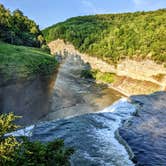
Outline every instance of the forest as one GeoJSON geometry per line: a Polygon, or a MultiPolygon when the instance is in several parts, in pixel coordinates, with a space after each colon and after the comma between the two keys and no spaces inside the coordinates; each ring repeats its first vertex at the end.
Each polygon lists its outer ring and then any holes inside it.
{"type": "Polygon", "coordinates": [[[26,16],[24,16],[23,12],[18,9],[12,12],[4,7],[1,3],[0,5],[0,40],[8,43],[18,45],[22,45],[34,47],[41,47],[44,43],[45,45],[45,41],[41,31],[40,31],[39,27],[34,21],[30,19],[26,16]]]}
{"type": "Polygon", "coordinates": [[[87,16],[81,16],[69,19],[65,21],[52,26],[45,29],[43,31],[44,36],[47,42],[49,42],[59,38],[64,40],[65,42],[69,42],[73,44],[80,52],[85,53],[91,56],[96,56],[110,63],[116,64],[119,60],[127,58],[138,59],[142,59],[146,58],[151,59],[159,63],[166,63],[166,13],[166,9],[161,9],[156,11],[128,13],[116,14],[91,15],[87,16]]]}

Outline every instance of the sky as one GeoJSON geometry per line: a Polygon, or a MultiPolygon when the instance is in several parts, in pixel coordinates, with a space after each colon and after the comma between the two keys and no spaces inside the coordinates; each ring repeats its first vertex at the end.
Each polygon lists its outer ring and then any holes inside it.
{"type": "Polygon", "coordinates": [[[0,0],[0,3],[4,5],[4,6],[12,11],[16,9],[20,9],[24,14],[25,15],[34,20],[40,27],[42,29],[46,27],[50,26],[56,23],[61,22],[71,17],[83,15],[99,14],[108,13],[120,13],[125,12],[144,11],[155,10],[161,8],[166,8],[166,0],[0,0]]]}

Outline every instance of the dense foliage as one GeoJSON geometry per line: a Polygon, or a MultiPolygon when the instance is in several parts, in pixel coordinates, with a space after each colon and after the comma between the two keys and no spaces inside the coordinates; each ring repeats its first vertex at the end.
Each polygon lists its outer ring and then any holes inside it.
{"type": "Polygon", "coordinates": [[[34,74],[47,75],[49,75],[54,72],[57,67],[58,64],[54,57],[42,51],[42,49],[36,48],[27,47],[23,46],[17,46],[4,43],[0,42],[0,83],[2,83],[2,81],[9,80],[14,78],[18,79],[19,78],[26,78],[34,74]]]}
{"type": "Polygon", "coordinates": [[[146,12],[141,12],[118,14],[110,14],[89,16],[77,17],[69,19],[65,22],[59,23],[43,30],[43,33],[47,41],[48,42],[60,38],[71,43],[81,52],[86,53],[92,56],[96,56],[110,63],[117,63],[121,59],[123,59],[127,57],[132,58],[137,58],[141,59],[146,57],[154,60],[161,63],[166,62],[166,9],[161,9],[161,10],[146,12]]]}
{"type": "Polygon", "coordinates": [[[4,114],[0,115],[0,165],[2,165],[3,166],[6,161],[10,161],[12,160],[12,156],[16,149],[19,148],[19,144],[15,138],[13,136],[5,137],[5,134],[14,130],[18,128],[18,127],[16,124],[15,126],[13,122],[17,117],[13,115],[15,114],[9,113],[11,114],[4,114]]]}
{"type": "Polygon", "coordinates": [[[56,140],[52,142],[45,143],[45,144],[38,141],[32,142],[31,142],[25,137],[19,138],[19,141],[15,138],[12,136],[5,136],[5,134],[14,130],[18,128],[18,126],[14,125],[14,121],[17,117],[12,113],[8,114],[4,114],[0,115],[0,165],[3,166],[37,166],[35,165],[42,166],[68,166],[70,165],[69,160],[70,157],[73,153],[74,152],[72,148],[65,148],[63,140],[56,140]]]}
{"type": "Polygon", "coordinates": [[[114,73],[104,72],[104,73],[98,70],[90,69],[84,69],[86,70],[82,70],[81,73],[81,77],[87,79],[93,79],[97,81],[99,81],[103,83],[107,83],[109,84],[114,82],[115,80],[115,75],[114,73]]]}
{"type": "Polygon", "coordinates": [[[11,12],[7,9],[1,4],[0,5],[0,40],[10,43],[10,44],[23,45],[35,47],[41,47],[44,43],[45,45],[45,41],[41,32],[39,29],[38,25],[32,20],[31,20],[27,17],[23,15],[22,11],[18,10],[11,12]]]}

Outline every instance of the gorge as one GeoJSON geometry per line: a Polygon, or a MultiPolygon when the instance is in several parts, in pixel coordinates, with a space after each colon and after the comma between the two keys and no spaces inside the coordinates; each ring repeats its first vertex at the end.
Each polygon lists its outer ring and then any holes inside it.
{"type": "Polygon", "coordinates": [[[166,166],[166,124],[165,120],[166,112],[166,51],[165,53],[166,35],[165,27],[166,9],[161,9],[154,11],[129,13],[92,15],[75,17],[47,28],[41,31],[34,21],[25,16],[18,10],[11,12],[0,5],[0,114],[0,165],[5,166],[29,165],[58,166],[162,166],[166,166]],[[18,116],[23,118],[14,117],[14,114],[18,116]]]}
{"type": "MultiPolygon", "coordinates": [[[[120,165],[124,166],[135,165],[145,165],[152,166],[165,163],[165,150],[164,133],[165,133],[163,116],[165,116],[165,102],[166,92],[156,93],[149,96],[141,95],[132,96],[127,99],[124,95],[110,88],[106,85],[100,84],[97,85],[89,80],[83,79],[79,76],[82,69],[88,67],[78,55],[67,55],[60,66],[57,78],[52,92],[52,96],[50,101],[51,105],[50,110],[45,116],[39,119],[40,123],[37,123],[25,132],[32,140],[40,140],[43,142],[51,141],[57,138],[61,138],[65,140],[65,145],[73,147],[76,150],[70,161],[71,165],[85,165],[89,166],[94,165],[120,165]],[[156,141],[156,147],[151,145],[156,141]],[[157,110],[159,114],[155,114],[157,110]],[[153,138],[153,142],[151,142],[151,138],[153,138]],[[112,105],[115,100],[116,102],[112,105]]],[[[17,135],[22,134],[24,135],[24,131],[17,131],[17,135]]]]}

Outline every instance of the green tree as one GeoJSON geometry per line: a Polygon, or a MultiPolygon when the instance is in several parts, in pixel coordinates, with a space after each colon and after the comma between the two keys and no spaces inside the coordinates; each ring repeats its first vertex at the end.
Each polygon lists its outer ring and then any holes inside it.
{"type": "Polygon", "coordinates": [[[0,40],[13,44],[19,45],[23,45],[35,47],[40,47],[44,44],[46,44],[46,43],[43,36],[41,31],[40,30],[38,25],[32,20],[31,20],[26,16],[24,16],[23,12],[18,9],[12,12],[12,13],[8,10],[2,5],[0,5],[0,40]]]}

